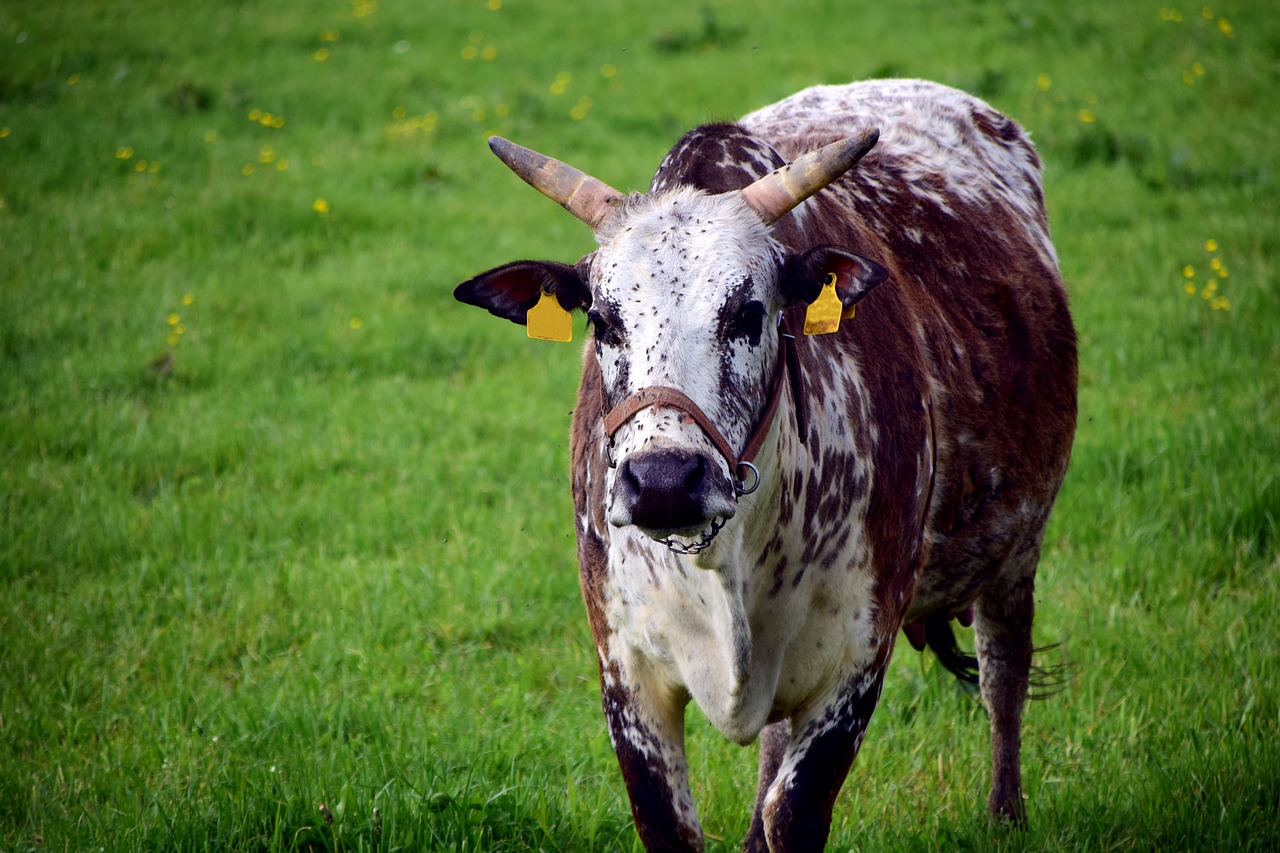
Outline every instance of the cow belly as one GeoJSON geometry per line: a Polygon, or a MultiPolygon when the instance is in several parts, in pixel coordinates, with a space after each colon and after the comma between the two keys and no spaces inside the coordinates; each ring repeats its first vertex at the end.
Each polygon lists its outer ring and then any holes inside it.
{"type": "Polygon", "coordinates": [[[1025,561],[1013,560],[1029,551],[1038,551],[1053,499],[1032,500],[1021,496],[1008,496],[985,503],[981,512],[968,519],[949,534],[931,533],[930,559],[923,570],[904,621],[911,622],[933,614],[958,612],[971,605],[984,586],[1009,565],[1023,566],[1025,561]]]}

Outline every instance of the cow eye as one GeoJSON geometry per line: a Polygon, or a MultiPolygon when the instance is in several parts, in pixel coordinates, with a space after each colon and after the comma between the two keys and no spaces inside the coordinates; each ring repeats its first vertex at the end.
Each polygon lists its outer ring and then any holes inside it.
{"type": "Polygon", "coordinates": [[[598,342],[608,343],[610,335],[610,327],[608,323],[599,311],[592,309],[587,312],[587,319],[590,326],[595,337],[598,342]]]}
{"type": "Polygon", "coordinates": [[[735,336],[749,339],[753,346],[758,344],[762,331],[766,311],[763,303],[754,300],[745,304],[741,309],[735,321],[733,332],[735,336]]]}

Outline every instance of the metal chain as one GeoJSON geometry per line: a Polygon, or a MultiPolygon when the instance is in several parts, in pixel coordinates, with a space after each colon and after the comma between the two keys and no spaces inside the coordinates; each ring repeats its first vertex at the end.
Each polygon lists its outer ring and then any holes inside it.
{"type": "Polygon", "coordinates": [[[726,520],[722,517],[717,517],[712,523],[710,528],[699,540],[688,543],[683,543],[671,538],[657,540],[662,544],[666,545],[672,552],[682,555],[695,555],[708,548],[716,536],[724,526],[726,520]]]}

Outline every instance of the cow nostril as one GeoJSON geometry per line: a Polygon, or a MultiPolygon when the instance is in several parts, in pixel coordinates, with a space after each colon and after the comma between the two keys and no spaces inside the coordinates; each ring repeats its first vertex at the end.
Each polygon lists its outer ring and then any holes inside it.
{"type": "Polygon", "coordinates": [[[632,495],[638,494],[641,490],[641,483],[632,465],[630,460],[625,460],[618,469],[618,476],[625,488],[629,490],[632,495]]]}
{"type": "Polygon", "coordinates": [[[646,529],[668,531],[700,528],[708,521],[710,511],[706,504],[711,486],[711,461],[699,454],[670,449],[645,450],[621,461],[617,470],[616,491],[623,517],[630,523],[646,529]]]}
{"type": "Polygon", "coordinates": [[[684,479],[684,489],[686,494],[692,496],[696,495],[702,486],[706,471],[705,463],[702,457],[698,456],[693,459],[691,469],[684,479]]]}

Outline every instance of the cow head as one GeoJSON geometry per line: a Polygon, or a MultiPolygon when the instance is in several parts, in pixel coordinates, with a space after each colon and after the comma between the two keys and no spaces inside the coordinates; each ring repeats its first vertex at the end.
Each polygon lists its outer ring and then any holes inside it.
{"type": "Polygon", "coordinates": [[[455,297],[519,324],[527,324],[530,310],[553,301],[557,309],[585,311],[604,386],[601,408],[609,461],[606,516],[617,527],[633,525],[650,537],[673,543],[672,536],[706,543],[737,510],[738,496],[753,488],[759,473],[740,463],[742,451],[765,425],[765,413],[781,375],[779,319],[788,305],[813,302],[831,281],[842,305],[848,309],[887,276],[883,267],[839,246],[821,245],[792,254],[770,235],[774,223],[846,171],[873,146],[878,135],[873,131],[816,150],[739,190],[713,195],[685,186],[629,197],[569,166],[495,137],[490,143],[496,154],[526,181],[560,203],[594,230],[599,247],[573,266],[553,262],[519,261],[490,270],[456,287],[455,297]]]}

